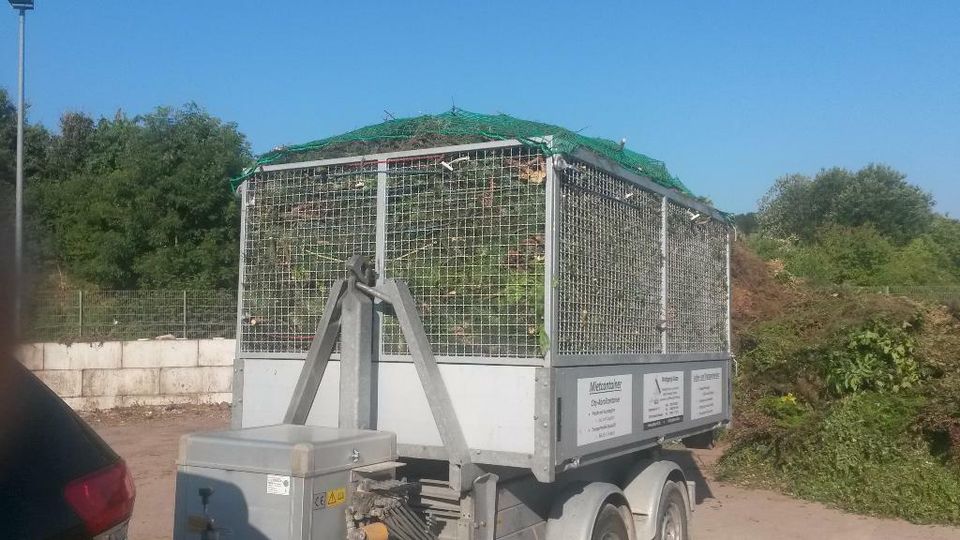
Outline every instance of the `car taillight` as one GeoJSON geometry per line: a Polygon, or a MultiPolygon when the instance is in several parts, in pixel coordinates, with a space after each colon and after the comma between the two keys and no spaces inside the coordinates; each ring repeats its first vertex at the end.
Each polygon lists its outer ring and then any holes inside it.
{"type": "Polygon", "coordinates": [[[135,489],[133,481],[123,459],[111,466],[70,482],[64,489],[65,499],[84,523],[88,533],[95,535],[105,531],[129,518],[132,513],[135,496],[135,489]]]}

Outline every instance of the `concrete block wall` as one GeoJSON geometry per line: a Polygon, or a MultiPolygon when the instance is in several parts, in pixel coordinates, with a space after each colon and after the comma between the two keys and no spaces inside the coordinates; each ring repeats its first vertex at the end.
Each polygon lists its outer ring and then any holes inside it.
{"type": "Polygon", "coordinates": [[[35,343],[22,346],[19,352],[20,361],[74,408],[80,410],[91,410],[138,405],[198,404],[230,402],[232,398],[233,364],[236,340],[220,339],[202,340],[148,340],[117,342],[62,344],[58,343],[35,343]]]}

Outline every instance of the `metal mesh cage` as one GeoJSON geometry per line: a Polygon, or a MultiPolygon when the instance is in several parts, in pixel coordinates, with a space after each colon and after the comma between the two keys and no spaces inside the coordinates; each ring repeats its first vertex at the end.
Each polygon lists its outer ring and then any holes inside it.
{"type": "MultiPolygon", "coordinates": [[[[416,155],[334,165],[281,168],[255,174],[246,184],[242,258],[241,353],[303,353],[309,348],[332,282],[345,276],[344,260],[355,254],[382,258],[378,265],[385,275],[409,284],[434,351],[439,356],[540,359],[553,338],[556,353],[570,355],[723,352],[727,351],[727,225],[671,201],[667,203],[666,232],[663,228],[663,196],[584,162],[560,160],[556,173],[556,223],[547,223],[547,162],[536,146],[496,146],[438,154],[426,149],[416,155]],[[555,270],[555,337],[544,327],[546,264],[555,270]],[[556,261],[543,260],[552,234],[556,261]]],[[[408,354],[393,317],[385,317],[380,337],[385,355],[408,354]]]]}
{"type": "MultiPolygon", "coordinates": [[[[394,161],[388,164],[388,188],[386,238],[386,275],[408,282],[419,309],[429,339],[437,355],[500,357],[542,357],[544,289],[545,163],[543,156],[529,147],[513,147],[394,161]]],[[[385,318],[383,341],[385,354],[406,354],[406,347],[394,319],[385,318]]]]}
{"type": "Polygon", "coordinates": [[[725,224],[671,202],[667,206],[667,352],[722,352],[727,350],[727,242],[728,228],[725,224]]]}
{"type": "Polygon", "coordinates": [[[274,171],[259,173],[248,182],[246,192],[246,231],[242,250],[243,272],[243,301],[241,319],[241,351],[246,352],[288,353],[307,351],[333,281],[344,276],[344,261],[354,253],[374,258],[375,251],[377,173],[376,163],[348,164],[274,171]]]}
{"type": "Polygon", "coordinates": [[[559,220],[558,309],[558,352],[562,354],[660,353],[661,268],[660,261],[661,197],[585,164],[573,162],[557,172],[560,183],[559,220]]]}

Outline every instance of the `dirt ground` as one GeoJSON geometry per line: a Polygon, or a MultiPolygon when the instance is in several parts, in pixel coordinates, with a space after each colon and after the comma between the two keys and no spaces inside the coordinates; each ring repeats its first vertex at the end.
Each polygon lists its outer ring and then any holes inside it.
{"type": "MultiPolygon", "coordinates": [[[[818,504],[801,501],[768,491],[743,489],[714,480],[709,471],[719,455],[718,450],[692,452],[682,451],[671,452],[670,457],[682,464],[689,477],[697,479],[698,504],[694,513],[693,535],[696,540],[782,539],[854,540],[867,539],[932,540],[960,539],[960,528],[921,526],[901,521],[851,515],[818,504]]],[[[205,406],[201,407],[174,407],[155,409],[131,409],[86,416],[87,420],[127,461],[134,474],[137,490],[137,500],[131,528],[131,540],[157,540],[171,538],[174,499],[175,461],[180,436],[189,432],[225,428],[229,422],[228,407],[205,406]]]]}

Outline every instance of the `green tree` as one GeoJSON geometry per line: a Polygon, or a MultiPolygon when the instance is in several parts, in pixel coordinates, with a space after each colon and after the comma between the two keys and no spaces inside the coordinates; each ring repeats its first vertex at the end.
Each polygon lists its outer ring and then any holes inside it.
{"type": "Polygon", "coordinates": [[[233,123],[225,123],[192,104],[179,109],[160,108],[150,114],[129,118],[119,112],[115,118],[95,121],[81,114],[69,113],[61,120],[61,133],[51,141],[51,166],[42,186],[43,211],[54,238],[58,260],[79,280],[111,288],[161,287],[236,287],[239,211],[226,179],[239,174],[250,159],[249,145],[233,123]]]}
{"type": "MultiPolygon", "coordinates": [[[[48,131],[41,125],[32,125],[27,122],[24,135],[24,252],[26,261],[25,268],[32,268],[49,255],[49,245],[42,220],[38,217],[35,181],[45,172],[47,148],[51,137],[48,131]]],[[[16,154],[16,132],[17,128],[16,107],[5,88],[0,88],[0,234],[12,247],[15,212],[16,154]]]]}
{"type": "Polygon", "coordinates": [[[944,246],[938,243],[928,234],[914,239],[908,244],[894,253],[880,271],[876,279],[878,284],[911,285],[954,285],[958,282],[957,268],[952,264],[944,246]]]}
{"type": "Polygon", "coordinates": [[[757,232],[759,226],[756,212],[746,212],[748,213],[737,214],[733,216],[733,223],[742,234],[752,234],[757,232]]]}
{"type": "Polygon", "coordinates": [[[880,234],[901,246],[929,230],[934,220],[932,195],[906,181],[905,175],[887,166],[872,164],[854,173],[841,168],[823,169],[812,179],[802,175],[790,175],[780,178],[761,200],[759,206],[758,219],[763,233],[776,237],[784,238],[794,236],[805,242],[813,241],[821,229],[832,224],[848,227],[871,226],[880,234]]]}
{"type": "Polygon", "coordinates": [[[960,281],[960,220],[950,218],[943,216],[937,216],[932,224],[930,234],[930,239],[943,250],[943,254],[946,259],[948,267],[956,277],[960,281]]]}
{"type": "Polygon", "coordinates": [[[934,218],[933,206],[934,202],[932,195],[906,181],[905,175],[888,166],[872,164],[856,172],[852,182],[845,183],[837,193],[832,206],[832,220],[839,224],[851,227],[870,225],[876,228],[878,232],[900,244],[904,244],[929,230],[934,218]]]}
{"type": "Polygon", "coordinates": [[[813,180],[803,175],[794,174],[778,178],[759,203],[757,218],[762,234],[778,238],[786,238],[794,236],[806,241],[812,240],[821,221],[820,216],[826,212],[819,207],[819,202],[813,195],[813,180]]]}

